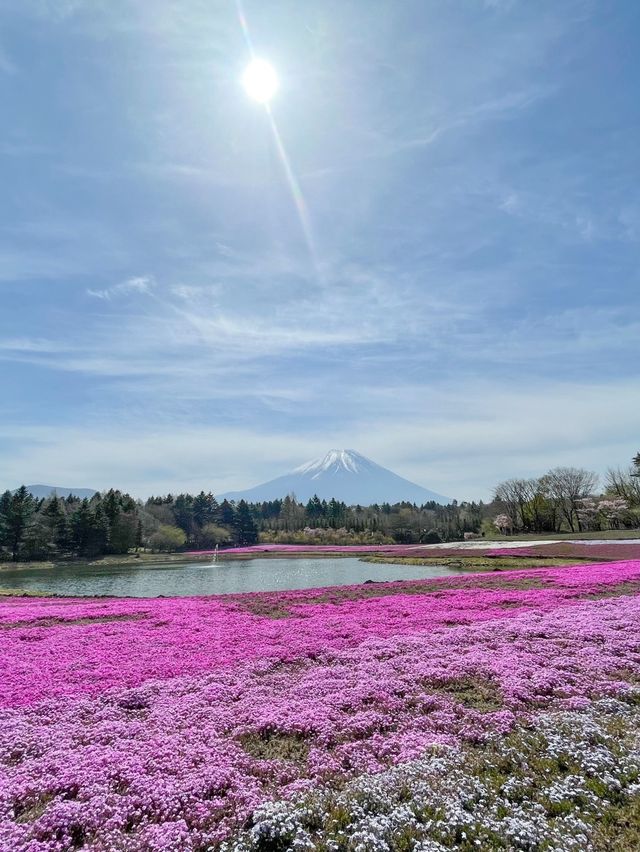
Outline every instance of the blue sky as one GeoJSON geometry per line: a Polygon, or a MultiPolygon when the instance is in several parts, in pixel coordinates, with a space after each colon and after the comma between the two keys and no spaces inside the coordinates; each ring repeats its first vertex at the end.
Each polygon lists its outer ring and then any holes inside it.
{"type": "Polygon", "coordinates": [[[220,492],[265,480],[333,447],[352,447],[416,482],[459,498],[486,498],[501,478],[540,474],[556,464],[575,464],[599,471],[626,464],[640,447],[640,5],[634,0],[305,0],[244,2],[255,52],[274,63],[282,82],[271,109],[309,213],[311,251],[262,106],[248,99],[239,81],[249,57],[233,0],[0,0],[1,203],[0,208],[0,485],[14,487],[22,481],[131,489],[134,494],[207,488],[220,492]]]}

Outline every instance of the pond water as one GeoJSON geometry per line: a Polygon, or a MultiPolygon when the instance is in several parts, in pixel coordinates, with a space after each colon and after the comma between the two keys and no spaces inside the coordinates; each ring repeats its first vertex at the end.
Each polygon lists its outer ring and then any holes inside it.
{"type": "Polygon", "coordinates": [[[427,578],[465,573],[445,566],[430,566],[368,563],[356,558],[257,558],[242,560],[220,560],[214,563],[193,562],[147,563],[140,567],[131,564],[100,566],[78,563],[50,568],[0,569],[0,587],[73,596],[103,595],[141,597],[202,595],[297,589],[362,583],[367,580],[379,581],[427,578]]]}

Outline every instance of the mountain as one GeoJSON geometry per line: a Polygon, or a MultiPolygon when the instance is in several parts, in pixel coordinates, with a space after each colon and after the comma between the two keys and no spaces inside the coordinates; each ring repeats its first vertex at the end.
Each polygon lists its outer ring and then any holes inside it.
{"type": "Polygon", "coordinates": [[[404,501],[420,504],[433,501],[443,504],[450,503],[450,499],[427,489],[408,480],[379,465],[353,450],[334,450],[329,451],[323,458],[316,459],[304,464],[285,475],[249,489],[220,495],[221,499],[235,500],[244,499],[250,502],[259,502],[281,498],[293,493],[299,501],[306,502],[316,494],[321,499],[335,498],[349,505],[368,505],[387,502],[391,504],[404,501]]]}
{"type": "Polygon", "coordinates": [[[36,498],[40,499],[49,497],[54,493],[61,498],[65,498],[72,494],[73,495],[80,498],[91,498],[98,492],[94,489],[84,488],[71,488],[38,484],[26,486],[27,490],[36,498]]]}

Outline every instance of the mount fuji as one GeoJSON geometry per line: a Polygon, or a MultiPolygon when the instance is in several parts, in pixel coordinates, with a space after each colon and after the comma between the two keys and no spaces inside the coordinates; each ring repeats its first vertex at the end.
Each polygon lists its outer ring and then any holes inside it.
{"type": "Polygon", "coordinates": [[[260,502],[281,498],[294,494],[298,501],[305,502],[316,495],[321,499],[336,499],[350,505],[366,505],[407,501],[418,505],[433,501],[442,504],[450,503],[450,499],[427,489],[408,480],[379,465],[353,450],[332,449],[323,457],[307,462],[289,473],[249,489],[220,495],[220,499],[237,500],[243,499],[249,502],[260,502]]]}

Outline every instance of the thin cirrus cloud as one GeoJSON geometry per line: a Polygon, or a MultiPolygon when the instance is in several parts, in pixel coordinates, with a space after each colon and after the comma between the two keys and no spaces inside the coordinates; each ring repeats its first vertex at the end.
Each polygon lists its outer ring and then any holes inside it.
{"type": "Polygon", "coordinates": [[[153,289],[155,285],[154,280],[149,276],[133,276],[124,281],[107,288],[101,289],[94,289],[88,288],[87,293],[90,297],[108,301],[119,296],[123,296],[133,294],[149,294],[153,289]]]}

